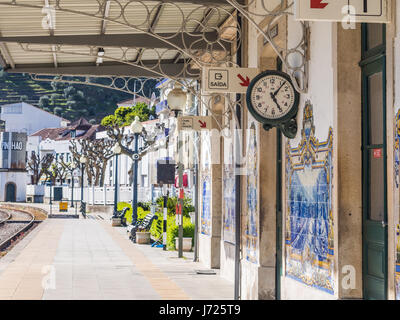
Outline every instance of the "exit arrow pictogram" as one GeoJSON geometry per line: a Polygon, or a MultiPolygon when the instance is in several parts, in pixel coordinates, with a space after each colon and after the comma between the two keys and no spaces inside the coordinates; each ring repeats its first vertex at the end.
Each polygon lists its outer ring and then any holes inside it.
{"type": "Polygon", "coordinates": [[[323,9],[329,4],[327,3],[323,3],[321,2],[326,0],[309,0],[311,1],[310,6],[311,9],[323,9]]]}
{"type": "Polygon", "coordinates": [[[207,122],[202,122],[204,121],[199,120],[200,126],[202,128],[207,128],[207,122]]]}
{"type": "Polygon", "coordinates": [[[236,75],[238,76],[238,78],[243,82],[239,84],[244,87],[248,87],[250,84],[250,80],[248,76],[247,75],[245,80],[244,77],[240,74],[236,75]]]}

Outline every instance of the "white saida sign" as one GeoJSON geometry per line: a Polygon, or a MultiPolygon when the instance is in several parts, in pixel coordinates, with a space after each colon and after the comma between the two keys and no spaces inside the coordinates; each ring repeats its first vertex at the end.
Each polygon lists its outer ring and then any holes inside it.
{"type": "Polygon", "coordinates": [[[389,23],[391,18],[390,15],[391,9],[390,4],[391,0],[298,0],[295,2],[296,20],[309,21],[335,21],[340,22],[345,21],[349,21],[371,23],[389,23]]]}
{"type": "Polygon", "coordinates": [[[182,117],[178,117],[178,131],[193,130],[197,131],[206,130],[210,130],[212,125],[212,117],[210,116],[180,116],[182,117]]]}
{"type": "Polygon", "coordinates": [[[258,75],[259,71],[257,68],[230,68],[208,67],[204,67],[202,71],[202,89],[204,92],[215,93],[246,93],[248,87],[252,79],[258,75]]]}

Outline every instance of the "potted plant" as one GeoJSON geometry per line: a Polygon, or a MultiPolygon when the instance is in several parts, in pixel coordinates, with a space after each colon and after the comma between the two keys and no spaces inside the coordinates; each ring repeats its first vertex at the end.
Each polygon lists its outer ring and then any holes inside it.
{"type": "MultiPolygon", "coordinates": [[[[192,237],[183,237],[183,246],[182,251],[188,252],[192,250],[192,237]]],[[[177,251],[179,247],[179,237],[176,237],[175,240],[175,247],[177,251]]]]}
{"type": "Polygon", "coordinates": [[[120,217],[113,217],[112,220],[112,226],[114,227],[123,225],[122,224],[122,222],[120,217]]]}
{"type": "Polygon", "coordinates": [[[139,244],[149,244],[150,242],[150,232],[146,231],[138,230],[136,233],[136,243],[139,244]]]}

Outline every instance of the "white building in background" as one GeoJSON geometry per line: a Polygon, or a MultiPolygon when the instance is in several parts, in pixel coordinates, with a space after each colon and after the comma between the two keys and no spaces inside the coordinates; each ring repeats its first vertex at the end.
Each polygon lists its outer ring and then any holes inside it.
{"type": "Polygon", "coordinates": [[[26,144],[27,138],[26,133],[8,132],[0,132],[0,139],[1,144],[0,153],[0,201],[17,202],[25,202],[26,188],[28,181],[28,177],[26,173],[26,144]]]}
{"type": "MultiPolygon", "coordinates": [[[[71,141],[75,139],[79,149],[79,139],[95,139],[97,132],[101,126],[99,125],[93,125],[83,118],[82,118],[65,127],[49,128],[45,128],[33,133],[28,137],[27,148],[28,157],[34,152],[42,157],[47,154],[53,154],[56,162],[62,156],[65,162],[72,162],[72,155],[70,151],[71,141]]],[[[67,181],[58,181],[60,184],[65,183],[69,184],[71,181],[71,177],[67,177],[67,181]]]]}
{"type": "Polygon", "coordinates": [[[144,103],[148,105],[152,104],[151,103],[151,99],[144,97],[138,96],[134,96],[134,98],[122,101],[118,103],[117,104],[118,107],[130,107],[134,106],[138,103],[144,103]]]}
{"type": "MultiPolygon", "coordinates": [[[[156,161],[164,157],[166,153],[165,149],[146,153],[138,163],[138,197],[139,201],[147,201],[151,200],[152,184],[156,184],[156,161]]],[[[128,156],[124,154],[118,156],[118,185],[122,188],[130,188],[132,185],[132,180],[133,160],[128,156]]],[[[108,160],[104,184],[108,186],[115,186],[116,156],[115,156],[108,160]]],[[[142,123],[145,129],[150,132],[155,130],[155,125],[160,121],[156,119],[148,121],[142,123]]],[[[107,131],[97,132],[96,139],[108,138],[107,131]]],[[[169,154],[173,154],[174,145],[169,145],[169,154]]],[[[125,130],[125,134],[131,134],[129,126],[125,130]]],[[[141,138],[138,145],[140,149],[143,145],[143,141],[141,138]]],[[[134,141],[129,148],[134,151],[134,141]]],[[[124,196],[120,196],[120,200],[122,201],[126,200],[124,196]]],[[[127,198],[131,202],[131,195],[129,194],[127,198]]],[[[157,192],[155,192],[153,196],[157,196],[157,192]]]]}
{"type": "MultiPolygon", "coordinates": [[[[170,113],[167,103],[167,95],[173,86],[172,80],[167,79],[155,85],[160,91],[160,98],[154,101],[156,108],[156,113],[159,115],[164,114],[165,133],[158,136],[158,140],[162,141],[165,135],[170,135],[168,146],[155,147],[156,151],[149,151],[142,157],[138,163],[138,201],[147,201],[154,200],[161,195],[161,189],[157,184],[157,161],[167,159],[178,161],[177,156],[178,152],[176,143],[177,133],[175,126],[176,119],[172,116],[166,120],[165,115],[170,113]]],[[[132,201],[133,160],[128,156],[123,154],[118,157],[118,169],[119,201],[123,201],[128,202],[132,201]]],[[[183,150],[183,158],[185,165],[185,170],[184,175],[187,175],[188,187],[184,189],[186,196],[193,198],[193,173],[189,169],[189,158],[193,157],[194,150],[183,150]]],[[[114,156],[108,161],[105,179],[105,185],[115,187],[116,157],[114,156]]],[[[142,125],[147,132],[155,132],[157,123],[160,123],[161,118],[142,122],[142,125]]],[[[118,103],[118,107],[127,107],[134,106],[137,102],[151,103],[148,99],[140,97],[135,100],[129,100],[118,103]]],[[[97,132],[96,139],[108,138],[107,131],[97,132]]],[[[131,135],[131,131],[130,126],[126,126],[124,134],[131,135]]],[[[176,189],[171,187],[170,192],[170,196],[176,196],[176,189]]],[[[138,147],[142,147],[144,143],[140,137],[138,147]]],[[[188,105],[192,107],[192,99],[188,99],[188,105]]],[[[134,150],[134,140],[129,148],[134,150]]]]}
{"type": "Polygon", "coordinates": [[[58,128],[68,126],[68,120],[63,119],[63,118],[50,113],[30,104],[23,102],[3,105],[1,107],[0,120],[5,121],[5,132],[15,132],[26,133],[28,136],[44,128],[58,128]]]}

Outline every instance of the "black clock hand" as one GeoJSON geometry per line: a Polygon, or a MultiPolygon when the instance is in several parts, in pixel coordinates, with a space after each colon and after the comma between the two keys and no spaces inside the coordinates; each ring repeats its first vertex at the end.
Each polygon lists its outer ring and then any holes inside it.
{"type": "Polygon", "coordinates": [[[277,99],[276,98],[273,93],[270,93],[270,95],[272,99],[277,106],[279,110],[280,111],[282,112],[283,111],[279,104],[278,103],[277,99]]]}
{"type": "Polygon", "coordinates": [[[283,82],[283,83],[273,94],[274,97],[276,97],[276,96],[285,84],[285,82],[283,82]]]}

